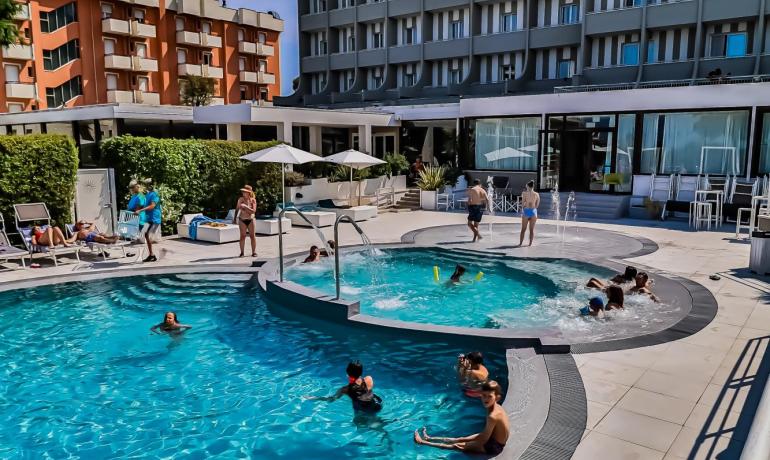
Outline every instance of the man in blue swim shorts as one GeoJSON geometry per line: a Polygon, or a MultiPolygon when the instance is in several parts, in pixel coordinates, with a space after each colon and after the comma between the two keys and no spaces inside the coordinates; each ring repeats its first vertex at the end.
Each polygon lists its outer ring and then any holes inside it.
{"type": "Polygon", "coordinates": [[[468,226],[473,233],[473,242],[483,239],[479,231],[479,224],[482,220],[484,209],[488,200],[487,192],[481,187],[481,183],[479,179],[475,179],[473,183],[473,187],[468,190],[468,226]]]}
{"type": "Polygon", "coordinates": [[[67,242],[82,241],[89,243],[114,244],[119,240],[119,236],[105,234],[98,231],[94,223],[81,220],[74,225],[74,235],[72,239],[67,242]]]}
{"type": "Polygon", "coordinates": [[[526,186],[525,190],[522,194],[522,204],[523,208],[522,217],[522,226],[520,236],[520,241],[519,246],[522,246],[527,229],[529,226],[529,246],[532,245],[534,238],[534,229],[538,218],[537,215],[537,209],[540,203],[540,197],[538,193],[534,191],[534,181],[529,181],[526,186]]]}

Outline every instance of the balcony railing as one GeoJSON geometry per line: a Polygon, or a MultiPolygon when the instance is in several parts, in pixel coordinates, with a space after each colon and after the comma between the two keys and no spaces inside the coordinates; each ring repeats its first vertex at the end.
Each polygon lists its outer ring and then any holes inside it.
{"type": "Polygon", "coordinates": [[[109,69],[126,70],[141,72],[153,72],[158,70],[158,64],[157,60],[136,56],[131,56],[115,55],[114,54],[105,56],[105,68],[109,69]]]}
{"type": "Polygon", "coordinates": [[[160,105],[160,98],[158,93],[149,92],[137,90],[130,91],[126,90],[107,90],[107,100],[111,103],[132,103],[152,105],[160,105]]]}
{"type": "Polygon", "coordinates": [[[216,36],[203,32],[177,31],[176,36],[176,40],[178,44],[182,44],[212,48],[220,48],[222,45],[222,41],[221,37],[216,36]]]}
{"type": "Polygon", "coordinates": [[[274,46],[268,45],[267,44],[242,41],[239,44],[239,52],[245,54],[251,54],[263,56],[274,56],[275,51],[274,46]]]}
{"type": "Polygon", "coordinates": [[[276,83],[275,75],[270,73],[264,72],[257,72],[257,84],[271,85],[276,83]]]}
{"type": "Polygon", "coordinates": [[[149,38],[156,38],[156,26],[142,23],[135,19],[126,20],[111,18],[104,18],[102,21],[102,31],[107,34],[124,35],[128,35],[136,37],[149,38]]]}
{"type": "Polygon", "coordinates": [[[11,45],[2,48],[2,54],[5,59],[26,60],[30,60],[34,58],[31,45],[15,44],[11,45]]]}
{"type": "Polygon", "coordinates": [[[207,77],[221,79],[224,75],[222,67],[214,67],[203,64],[185,64],[178,64],[178,73],[181,77],[186,75],[207,77]]]}
{"type": "Polygon", "coordinates": [[[35,85],[31,83],[20,83],[17,82],[13,83],[6,83],[6,98],[25,99],[31,99],[35,97],[35,85]]]}
{"type": "Polygon", "coordinates": [[[122,0],[123,2],[135,5],[147,6],[148,7],[158,8],[159,6],[159,0],[122,0]]]}
{"type": "Polygon", "coordinates": [[[691,80],[687,79],[681,80],[665,80],[634,83],[605,84],[597,85],[561,86],[553,88],[555,93],[591,92],[600,91],[610,91],[655,88],[667,88],[691,86],[699,86],[733,84],[770,82],[770,75],[759,75],[755,76],[724,77],[711,79],[705,78],[691,80]]]}

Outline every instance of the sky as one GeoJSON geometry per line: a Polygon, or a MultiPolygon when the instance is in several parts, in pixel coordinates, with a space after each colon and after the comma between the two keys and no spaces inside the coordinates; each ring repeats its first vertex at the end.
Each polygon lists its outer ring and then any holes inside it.
{"type": "Polygon", "coordinates": [[[284,96],[292,93],[292,81],[299,73],[299,58],[298,54],[299,44],[297,12],[298,2],[294,0],[227,0],[227,7],[234,8],[247,8],[263,12],[270,11],[276,11],[284,21],[284,31],[281,35],[280,41],[281,91],[284,96]]]}

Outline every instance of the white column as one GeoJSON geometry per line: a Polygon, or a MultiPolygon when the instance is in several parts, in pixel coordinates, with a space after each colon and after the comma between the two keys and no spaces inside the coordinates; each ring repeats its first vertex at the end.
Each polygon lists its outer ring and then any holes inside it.
{"type": "Polygon", "coordinates": [[[310,152],[321,156],[322,146],[322,126],[309,126],[309,148],[310,152]]]}
{"type": "Polygon", "coordinates": [[[241,141],[241,124],[227,124],[227,140],[234,141],[241,141]]]}
{"type": "Polygon", "coordinates": [[[365,125],[358,125],[359,143],[359,150],[364,153],[372,155],[372,127],[369,123],[365,125]]]}
{"type": "Polygon", "coordinates": [[[291,145],[293,142],[293,137],[292,132],[293,124],[288,121],[279,124],[277,130],[278,140],[284,143],[291,145]]]}

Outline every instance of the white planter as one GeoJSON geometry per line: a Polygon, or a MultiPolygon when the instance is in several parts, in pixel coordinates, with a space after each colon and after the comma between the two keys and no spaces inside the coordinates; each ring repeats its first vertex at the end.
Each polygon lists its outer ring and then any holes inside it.
{"type": "Polygon", "coordinates": [[[420,190],[420,199],[421,209],[430,210],[436,210],[437,195],[437,191],[424,191],[420,190]]]}

